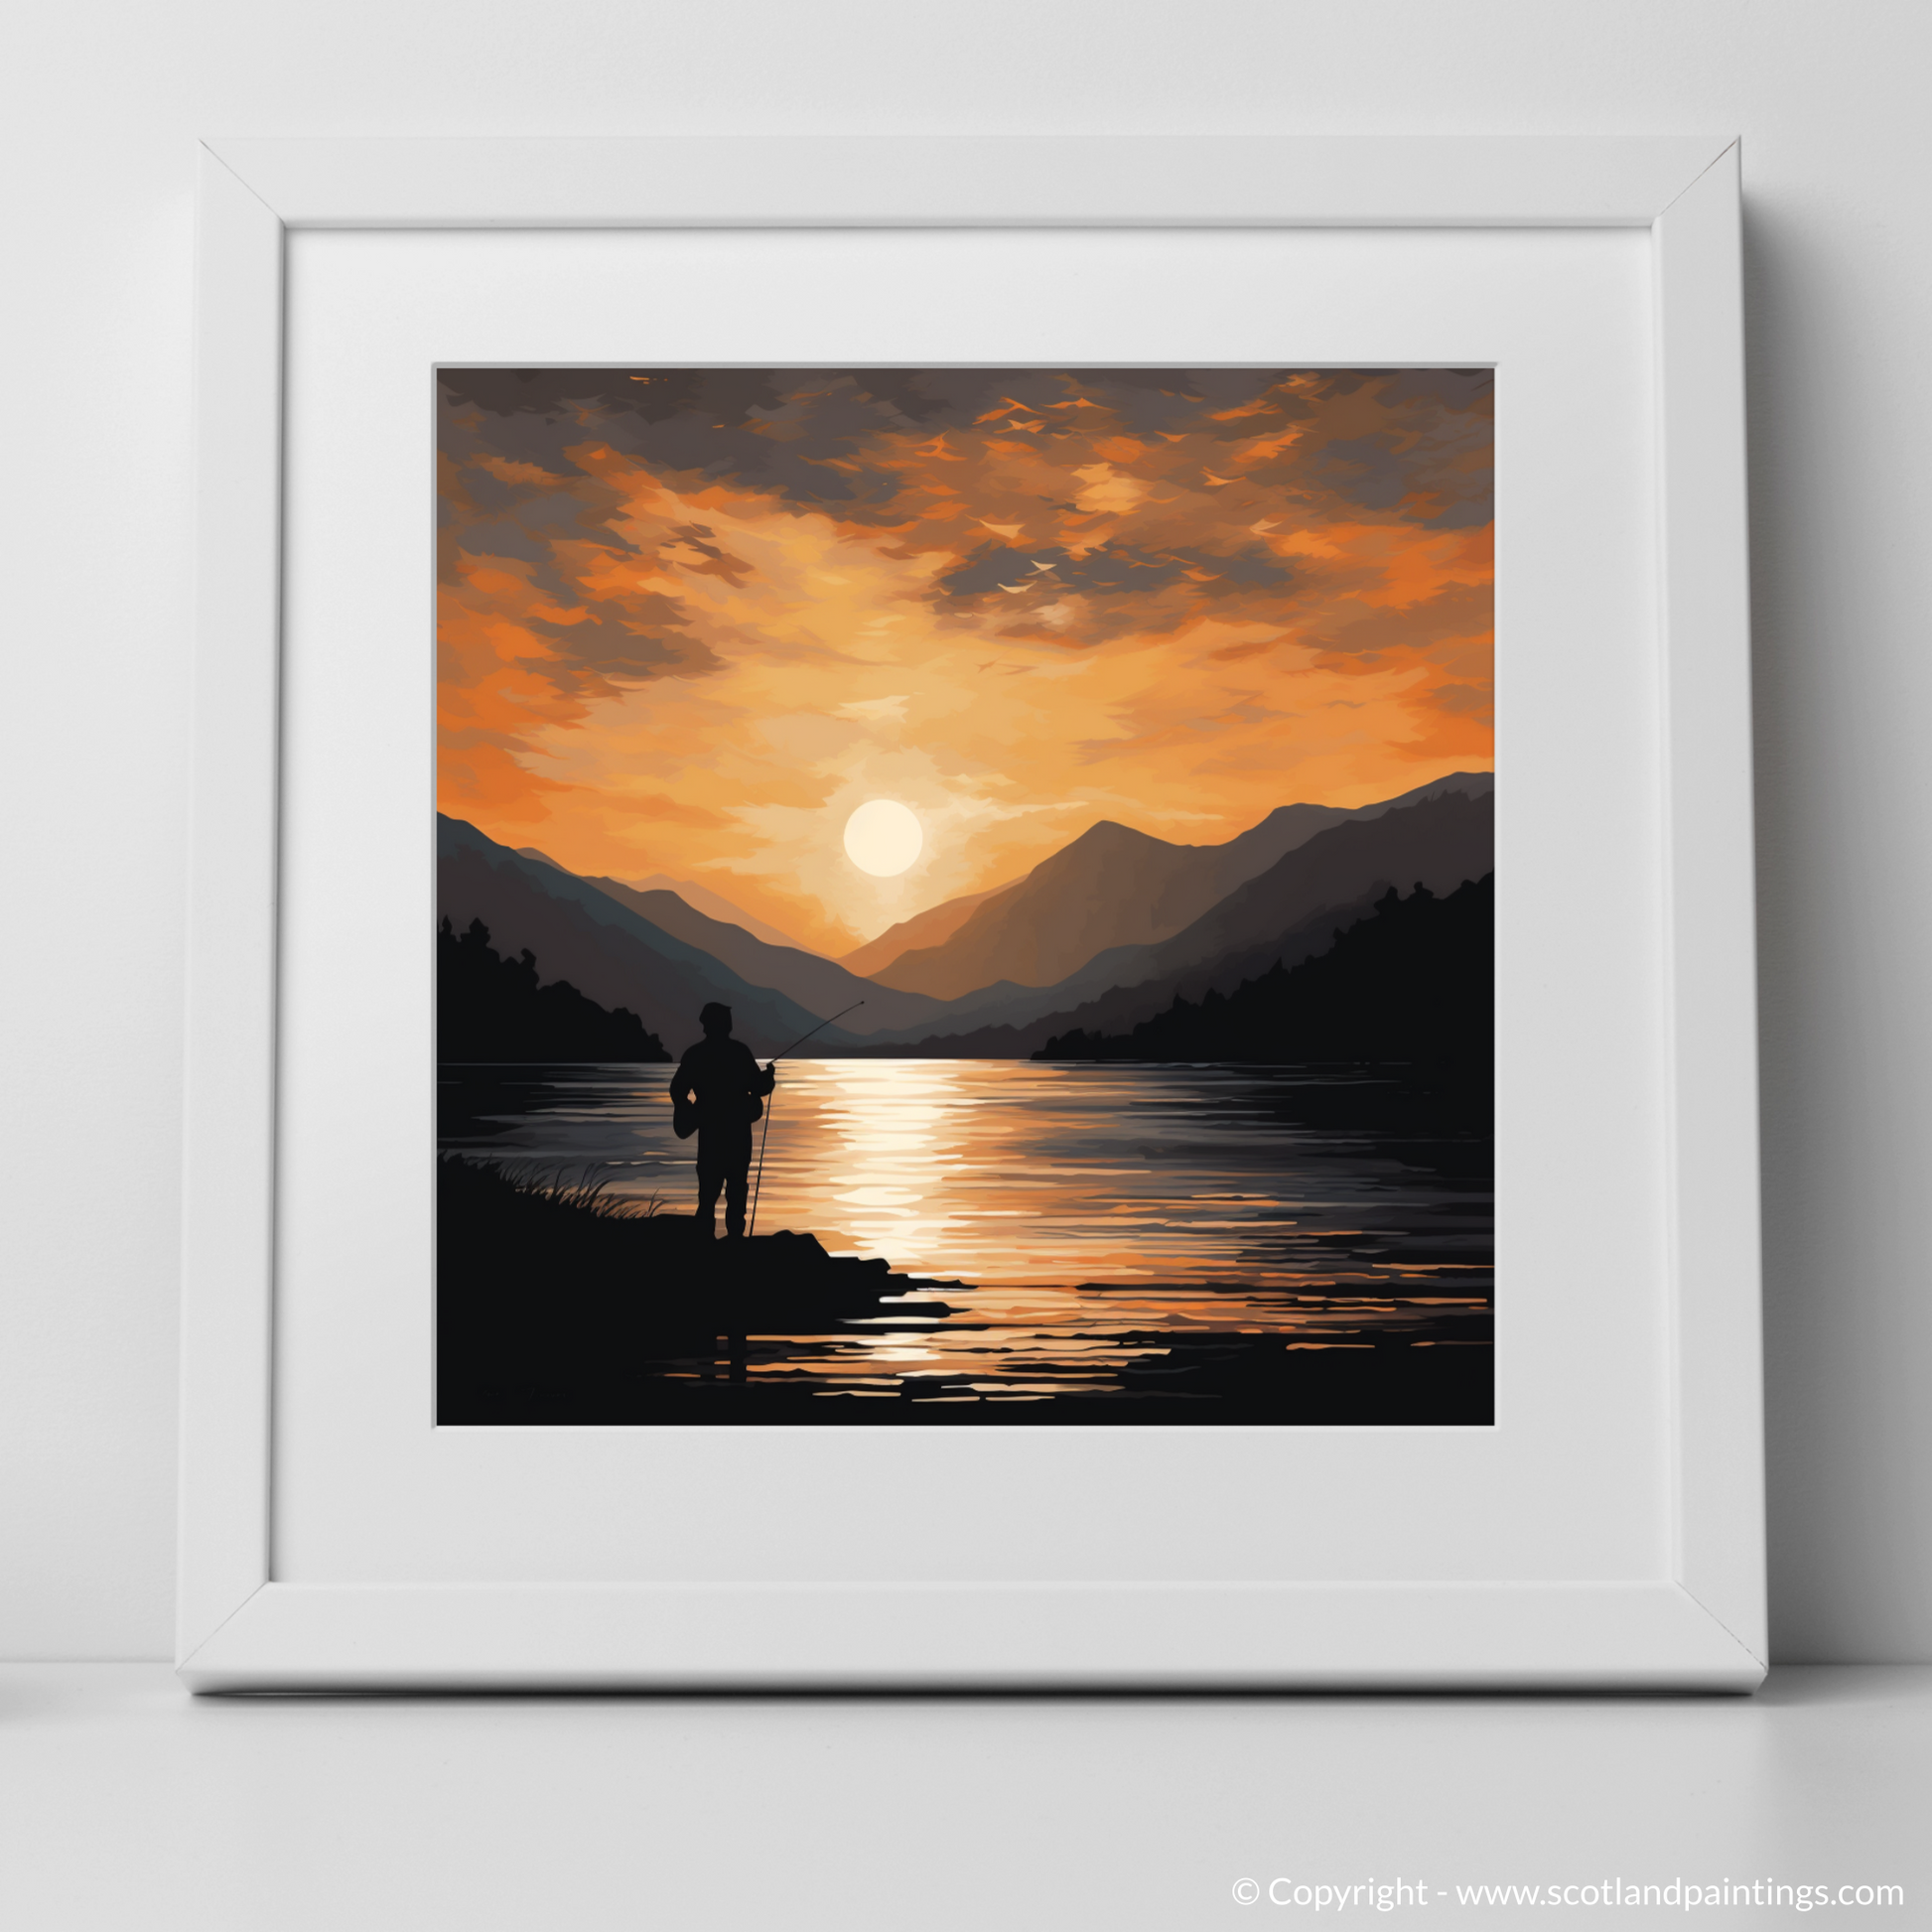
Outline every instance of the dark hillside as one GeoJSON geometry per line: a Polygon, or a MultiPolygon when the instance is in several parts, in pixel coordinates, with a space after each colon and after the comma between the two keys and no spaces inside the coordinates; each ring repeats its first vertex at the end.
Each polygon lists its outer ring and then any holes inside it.
{"type": "Polygon", "coordinates": [[[1420,885],[1405,900],[1392,887],[1367,917],[1341,931],[1327,950],[1295,966],[1277,965],[1225,995],[1211,989],[1197,1002],[1178,997],[1165,1012],[1121,1035],[1095,1035],[1080,1029],[1055,1036],[1034,1056],[1042,1059],[1123,1059],[1281,1063],[1345,1060],[1446,1060],[1486,1065],[1493,1051],[1493,874],[1440,898],[1420,885]]]}
{"type": "Polygon", "coordinates": [[[479,918],[459,936],[447,916],[441,922],[437,938],[438,1058],[444,1062],[492,1063],[539,1062],[664,1062],[672,1058],[659,1039],[628,1009],[606,1010],[562,979],[543,985],[534,955],[526,949],[516,958],[503,958],[489,945],[490,933],[479,918]]]}
{"type": "MultiPolygon", "coordinates": [[[[1394,843],[1410,846],[1437,815],[1422,808],[1446,799],[1487,799],[1494,785],[1491,773],[1454,773],[1396,798],[1354,809],[1302,804],[1281,807],[1232,840],[1213,846],[1174,845],[1113,821],[1101,821],[1039,864],[1020,882],[972,906],[966,918],[942,940],[936,932],[886,964],[868,964],[869,975],[883,984],[954,1000],[1005,979],[1034,988],[1054,988],[1109,949],[1158,945],[1191,927],[1248,882],[1278,871],[1284,858],[1313,843],[1332,853],[1331,835],[1345,826],[1363,827],[1392,814],[1408,821],[1394,843]]],[[[1307,896],[1314,875],[1296,869],[1264,888],[1259,903],[1244,901],[1249,921],[1289,910],[1276,901],[1301,895],[1302,915],[1347,895],[1307,896]]],[[[1152,966],[1145,979],[1240,943],[1239,933],[1214,929],[1180,961],[1152,966]]],[[[1357,866],[1380,848],[1374,839],[1341,847],[1343,867],[1357,866]]],[[[1382,881],[1430,876],[1411,859],[1414,869],[1385,872],[1382,881]]],[[[1271,923],[1263,937],[1285,930],[1297,914],[1271,923]]],[[[1461,865],[1449,883],[1481,870],[1461,865]]],[[[985,1016],[1018,1025],[1020,1015],[985,1016]]]]}
{"type": "Polygon", "coordinates": [[[1023,1057],[1069,1031],[1118,1034],[1157,1015],[1177,998],[1198,1000],[1211,988],[1224,991],[1280,962],[1290,966],[1326,949],[1335,930],[1363,916],[1390,888],[1419,882],[1444,895],[1493,868],[1493,802],[1489,794],[1447,790],[1415,803],[1320,829],[1260,874],[1241,884],[1184,929],[1157,945],[1114,947],[1056,986],[1035,990],[1020,985],[1004,993],[991,986],[956,1005],[953,1023],[875,1035],[879,1048],[898,1041],[920,1056],[1023,1057]]]}
{"type": "MultiPolygon", "coordinates": [[[[481,918],[506,954],[528,949],[587,997],[613,1009],[623,1007],[637,1014],[646,1028],[678,1046],[695,1036],[699,1010],[714,999],[734,1008],[737,1035],[757,1051],[775,1052],[822,1019],[779,992],[749,984],[720,959],[658,927],[580,877],[517,855],[465,822],[438,815],[438,909],[459,931],[481,918]]],[[[835,1029],[823,1037],[827,1046],[845,1043],[852,1037],[835,1029]]]]}

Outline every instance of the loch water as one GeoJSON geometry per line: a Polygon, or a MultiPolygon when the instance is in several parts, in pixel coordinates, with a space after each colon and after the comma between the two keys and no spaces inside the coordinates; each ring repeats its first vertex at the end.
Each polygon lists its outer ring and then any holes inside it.
{"type": "MultiPolygon", "coordinates": [[[[1399,1107],[1377,1108],[1377,1090],[1400,1085],[1389,1069],[1063,1063],[909,1058],[787,1060],[757,1137],[764,1144],[756,1230],[811,1232],[832,1255],[883,1258],[949,1312],[881,1316],[838,1333],[759,1338],[748,1373],[849,1394],[903,1394],[911,1381],[955,1401],[1034,1400],[1114,1388],[1155,1337],[1251,1337],[1302,1348],[1486,1334],[1493,1265],[1493,1205],[1485,1156],[1417,1130],[1399,1107]]],[[[606,1183],[610,1192],[684,1213],[694,1205],[693,1144],[673,1135],[668,1065],[444,1067],[440,1073],[443,1147],[606,1183]]]]}

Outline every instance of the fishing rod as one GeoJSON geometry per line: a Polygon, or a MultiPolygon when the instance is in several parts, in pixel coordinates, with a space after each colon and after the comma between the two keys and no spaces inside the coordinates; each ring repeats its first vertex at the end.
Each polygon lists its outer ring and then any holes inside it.
{"type": "MultiPolygon", "coordinates": [[[[747,1233],[748,1239],[755,1235],[757,1210],[761,1184],[762,1166],[772,1107],[767,1102],[763,1115],[763,1124],[760,1134],[758,1167],[747,1233]]],[[[767,1068],[775,1064],[776,1059],[788,1056],[818,1032],[867,1002],[861,999],[839,1013],[819,1023],[767,1062],[767,1068]]],[[[775,1088],[771,1097],[775,1099],[775,1088]]]]}
{"type": "Polygon", "coordinates": [[[792,1042],[789,1046],[773,1057],[773,1059],[785,1057],[817,1033],[852,1011],[866,1003],[863,998],[839,1013],[819,1023],[805,1035],[792,1042]]]}

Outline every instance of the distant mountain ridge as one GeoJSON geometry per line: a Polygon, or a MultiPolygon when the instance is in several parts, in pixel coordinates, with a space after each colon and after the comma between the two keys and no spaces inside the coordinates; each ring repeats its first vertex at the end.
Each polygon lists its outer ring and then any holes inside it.
{"type": "Polygon", "coordinates": [[[956,932],[977,906],[1014,889],[1019,880],[986,891],[950,899],[888,928],[886,932],[849,953],[840,955],[839,961],[848,971],[875,978],[880,970],[909,951],[940,946],[956,932]]]}
{"type": "Polygon", "coordinates": [[[1487,1088],[1493,1049],[1493,874],[1486,874],[1442,897],[1421,887],[1405,898],[1392,886],[1367,916],[1337,933],[1332,946],[1295,965],[1282,964],[1197,1002],[1178,997],[1167,1010],[1125,1034],[1098,1036],[1079,1030],[1048,1041],[1035,1058],[1249,1061],[1364,1059],[1465,1064],[1464,1099],[1478,1104],[1487,1088]]]}
{"type": "MultiPolygon", "coordinates": [[[[630,890],[638,892],[668,891],[675,894],[689,906],[711,918],[742,927],[766,944],[811,952],[785,933],[748,913],[711,889],[694,882],[676,880],[661,873],[622,883],[630,890]]],[[[532,845],[513,849],[518,855],[569,874],[572,870],[532,845]]]]}
{"type": "Polygon", "coordinates": [[[465,822],[439,817],[439,908],[461,930],[480,917],[509,956],[527,947],[545,978],[566,980],[599,1005],[627,1008],[676,1050],[695,1037],[698,1008],[714,998],[734,1007],[740,1037],[768,1055],[857,1000],[865,1004],[850,1020],[819,1033],[813,1051],[1004,1057],[1028,1053],[1070,1028],[1118,1034],[1180,998],[1193,999],[1321,950],[1337,926],[1361,917],[1390,887],[1447,893],[1493,870],[1493,776],[1456,772],[1402,796],[1353,810],[1304,804],[1283,807],[1221,847],[1181,847],[1103,821],[1011,886],[935,907],[893,930],[901,935],[938,932],[951,922],[951,938],[901,954],[889,973],[869,978],[802,948],[773,945],[740,924],[707,915],[669,889],[641,890],[612,878],[580,878],[534,848],[511,851],[465,822]],[[891,972],[942,960],[953,979],[988,973],[953,998],[889,984],[891,972]],[[1085,950],[1095,933],[1157,933],[1085,950]],[[1048,983],[1030,978],[1073,958],[1073,966],[1048,983]]]}
{"type": "MultiPolygon", "coordinates": [[[[675,1053],[696,1040],[700,1008],[712,999],[733,1006],[739,1035],[760,1054],[778,1052],[822,1019],[781,992],[753,985],[717,958],[658,926],[589,883],[545,860],[527,858],[487,838],[474,825],[438,814],[438,909],[460,931],[480,917],[506,956],[527,949],[536,956],[546,977],[567,980],[589,999],[607,1008],[626,1007],[675,1053]]],[[[850,1047],[857,1037],[836,1027],[819,1036],[829,1048],[850,1047]]]]}
{"type": "Polygon", "coordinates": [[[1212,987],[1224,992],[1282,960],[1291,966],[1324,948],[1336,927],[1366,916],[1375,900],[1394,886],[1408,891],[1418,883],[1443,896],[1493,871],[1493,795],[1434,788],[1423,800],[1329,826],[1243,884],[1180,932],[1155,946],[1114,948],[1055,988],[993,990],[955,1004],[950,1019],[978,1023],[869,1042],[868,1052],[905,1050],[965,1057],[1003,1057],[1032,1052],[1053,1035],[1076,1029],[1117,1034],[1151,1018],[1178,997],[1198,1000],[1212,987]]]}
{"type": "Polygon", "coordinates": [[[714,920],[741,927],[767,945],[804,952],[819,957],[828,957],[771,924],[748,912],[724,896],[699,882],[680,880],[660,873],[622,882],[629,890],[642,893],[673,892],[692,909],[714,920]]]}
{"type": "Polygon", "coordinates": [[[870,975],[882,985],[955,1001],[1005,979],[1023,988],[1055,986],[1113,948],[1156,944],[1181,931],[1231,893],[1310,840],[1344,822],[1366,822],[1449,793],[1475,795],[1494,789],[1492,773],[1458,771],[1396,797],[1354,809],[1301,803],[1277,808],[1255,826],[1219,846],[1174,845],[1110,821],[1102,821],[1033,869],[1023,880],[974,905],[947,939],[908,950],[870,975]]]}
{"type": "Polygon", "coordinates": [[[798,948],[770,945],[739,925],[713,918],[687,904],[680,895],[667,891],[640,892],[611,878],[593,877],[586,882],[658,927],[720,961],[750,984],[781,992],[810,1012],[827,1017],[862,1001],[864,1006],[844,1023],[844,1030],[861,1035],[932,1021],[945,1013],[945,1004],[930,997],[889,989],[849,971],[845,966],[798,948]]]}

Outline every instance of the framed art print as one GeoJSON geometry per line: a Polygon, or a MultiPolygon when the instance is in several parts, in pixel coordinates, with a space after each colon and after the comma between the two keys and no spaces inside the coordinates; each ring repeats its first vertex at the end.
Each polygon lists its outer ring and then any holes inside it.
{"type": "Polygon", "coordinates": [[[196,1685],[1338,1684],[1750,1686],[1762,1674],[1748,803],[1734,148],[1718,141],[824,141],[215,143],[203,201],[204,600],[188,1194],[182,1671],[196,1685]]]}
{"type": "Polygon", "coordinates": [[[439,369],[438,1423],[1138,1426],[1491,1423],[1493,1239],[1492,374],[1488,369],[439,369]]]}

